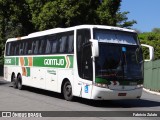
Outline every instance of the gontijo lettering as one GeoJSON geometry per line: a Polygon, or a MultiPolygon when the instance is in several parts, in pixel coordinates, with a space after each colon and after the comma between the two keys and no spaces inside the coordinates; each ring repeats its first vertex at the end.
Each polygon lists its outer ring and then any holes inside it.
{"type": "Polygon", "coordinates": [[[57,66],[63,66],[64,64],[64,59],[44,59],[44,65],[57,65],[55,66],[59,65],[57,66]]]}

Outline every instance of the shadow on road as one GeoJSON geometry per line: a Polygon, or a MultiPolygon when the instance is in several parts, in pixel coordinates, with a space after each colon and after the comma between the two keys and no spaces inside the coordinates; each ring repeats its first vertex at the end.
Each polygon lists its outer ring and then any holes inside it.
{"type": "MultiPolygon", "coordinates": [[[[24,90],[38,94],[46,96],[54,97],[59,99],[63,99],[63,98],[62,94],[56,93],[51,91],[43,90],[44,89],[35,88],[27,86],[23,86],[23,90],[24,90]]],[[[14,87],[11,85],[10,83],[10,87],[14,87]]]]}
{"type": "Polygon", "coordinates": [[[156,107],[160,106],[160,102],[153,101],[149,100],[139,99],[141,100],[111,100],[97,101],[93,100],[81,99],[76,99],[76,102],[83,103],[81,104],[86,104],[91,106],[105,108],[127,108],[142,107],[156,107]]]}
{"type": "Polygon", "coordinates": [[[0,80],[0,85],[8,84],[10,82],[0,80]]]}
{"type": "MultiPolygon", "coordinates": [[[[76,96],[73,102],[77,102],[83,104],[89,105],[91,106],[105,108],[105,107],[108,108],[127,108],[142,107],[153,107],[160,106],[160,102],[153,101],[149,100],[142,99],[136,100],[107,100],[101,101],[89,100],[81,98],[78,98],[76,96]]],[[[63,98],[62,94],[57,93],[49,91],[39,89],[30,87],[25,87],[26,90],[37,93],[38,94],[46,95],[51,97],[60,98],[58,99],[63,99],[63,98]]]]}

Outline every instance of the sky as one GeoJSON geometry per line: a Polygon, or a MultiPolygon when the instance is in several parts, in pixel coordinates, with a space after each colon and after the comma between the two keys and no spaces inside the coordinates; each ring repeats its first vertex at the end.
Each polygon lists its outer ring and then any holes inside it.
{"type": "Polygon", "coordinates": [[[127,13],[128,20],[136,20],[137,22],[137,24],[135,24],[131,27],[134,29],[136,29],[142,32],[151,32],[153,28],[160,28],[160,0],[122,0],[121,5],[120,11],[122,12],[127,11],[131,12],[128,15],[127,13]]]}

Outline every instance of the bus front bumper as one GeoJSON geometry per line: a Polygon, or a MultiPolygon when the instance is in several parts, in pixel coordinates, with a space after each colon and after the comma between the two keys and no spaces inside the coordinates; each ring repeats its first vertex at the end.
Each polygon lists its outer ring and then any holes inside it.
{"type": "Polygon", "coordinates": [[[114,100],[129,99],[139,99],[141,97],[143,88],[142,87],[134,89],[122,90],[112,90],[107,88],[103,88],[95,86],[93,86],[91,99],[98,100],[114,100]]]}

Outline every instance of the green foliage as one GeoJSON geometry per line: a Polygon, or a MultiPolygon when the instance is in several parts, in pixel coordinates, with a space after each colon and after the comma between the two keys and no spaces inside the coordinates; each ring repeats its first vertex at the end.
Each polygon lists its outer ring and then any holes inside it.
{"type": "MultiPolygon", "coordinates": [[[[150,45],[154,47],[154,58],[155,60],[160,59],[160,33],[153,32],[149,32],[147,33],[143,33],[139,34],[139,38],[141,43],[150,45]]],[[[144,48],[143,50],[144,58],[149,58],[149,57],[148,54],[149,56],[148,50],[144,48]]]]}
{"type": "Polygon", "coordinates": [[[81,0],[77,2],[77,0],[58,0],[54,1],[50,0],[28,0],[27,2],[29,6],[32,16],[32,21],[34,25],[36,30],[42,30],[57,27],[68,27],[83,24],[92,24],[109,25],[114,26],[129,27],[133,25],[137,21],[127,21],[128,19],[126,15],[130,12],[125,12],[123,13],[119,12],[121,0],[81,0]]]}
{"type": "Polygon", "coordinates": [[[134,26],[132,25],[137,23],[135,20],[129,21],[128,20],[127,14],[130,12],[121,12],[123,13],[119,12],[116,14],[117,26],[122,27],[131,28],[129,27],[134,26]]]}
{"type": "Polygon", "coordinates": [[[82,1],[77,2],[77,0],[62,0],[50,1],[52,0],[43,3],[42,5],[41,0],[29,0],[28,2],[30,6],[30,8],[32,12],[32,20],[36,28],[36,29],[41,30],[57,27],[68,27],[81,24],[93,24],[95,23],[96,15],[94,8],[96,9],[97,5],[100,4],[98,1],[93,1],[91,0],[90,2],[85,0],[80,0],[82,1]],[[35,2],[37,2],[38,6],[37,7],[39,8],[35,9],[35,2]]]}
{"type": "Polygon", "coordinates": [[[3,60],[3,54],[5,41],[9,38],[13,37],[17,37],[20,36],[25,35],[33,31],[33,26],[30,20],[31,16],[28,5],[25,0],[15,1],[17,0],[0,0],[0,64],[2,64],[3,60]]]}
{"type": "Polygon", "coordinates": [[[160,33],[160,28],[155,28],[151,31],[154,33],[160,33]]]}

